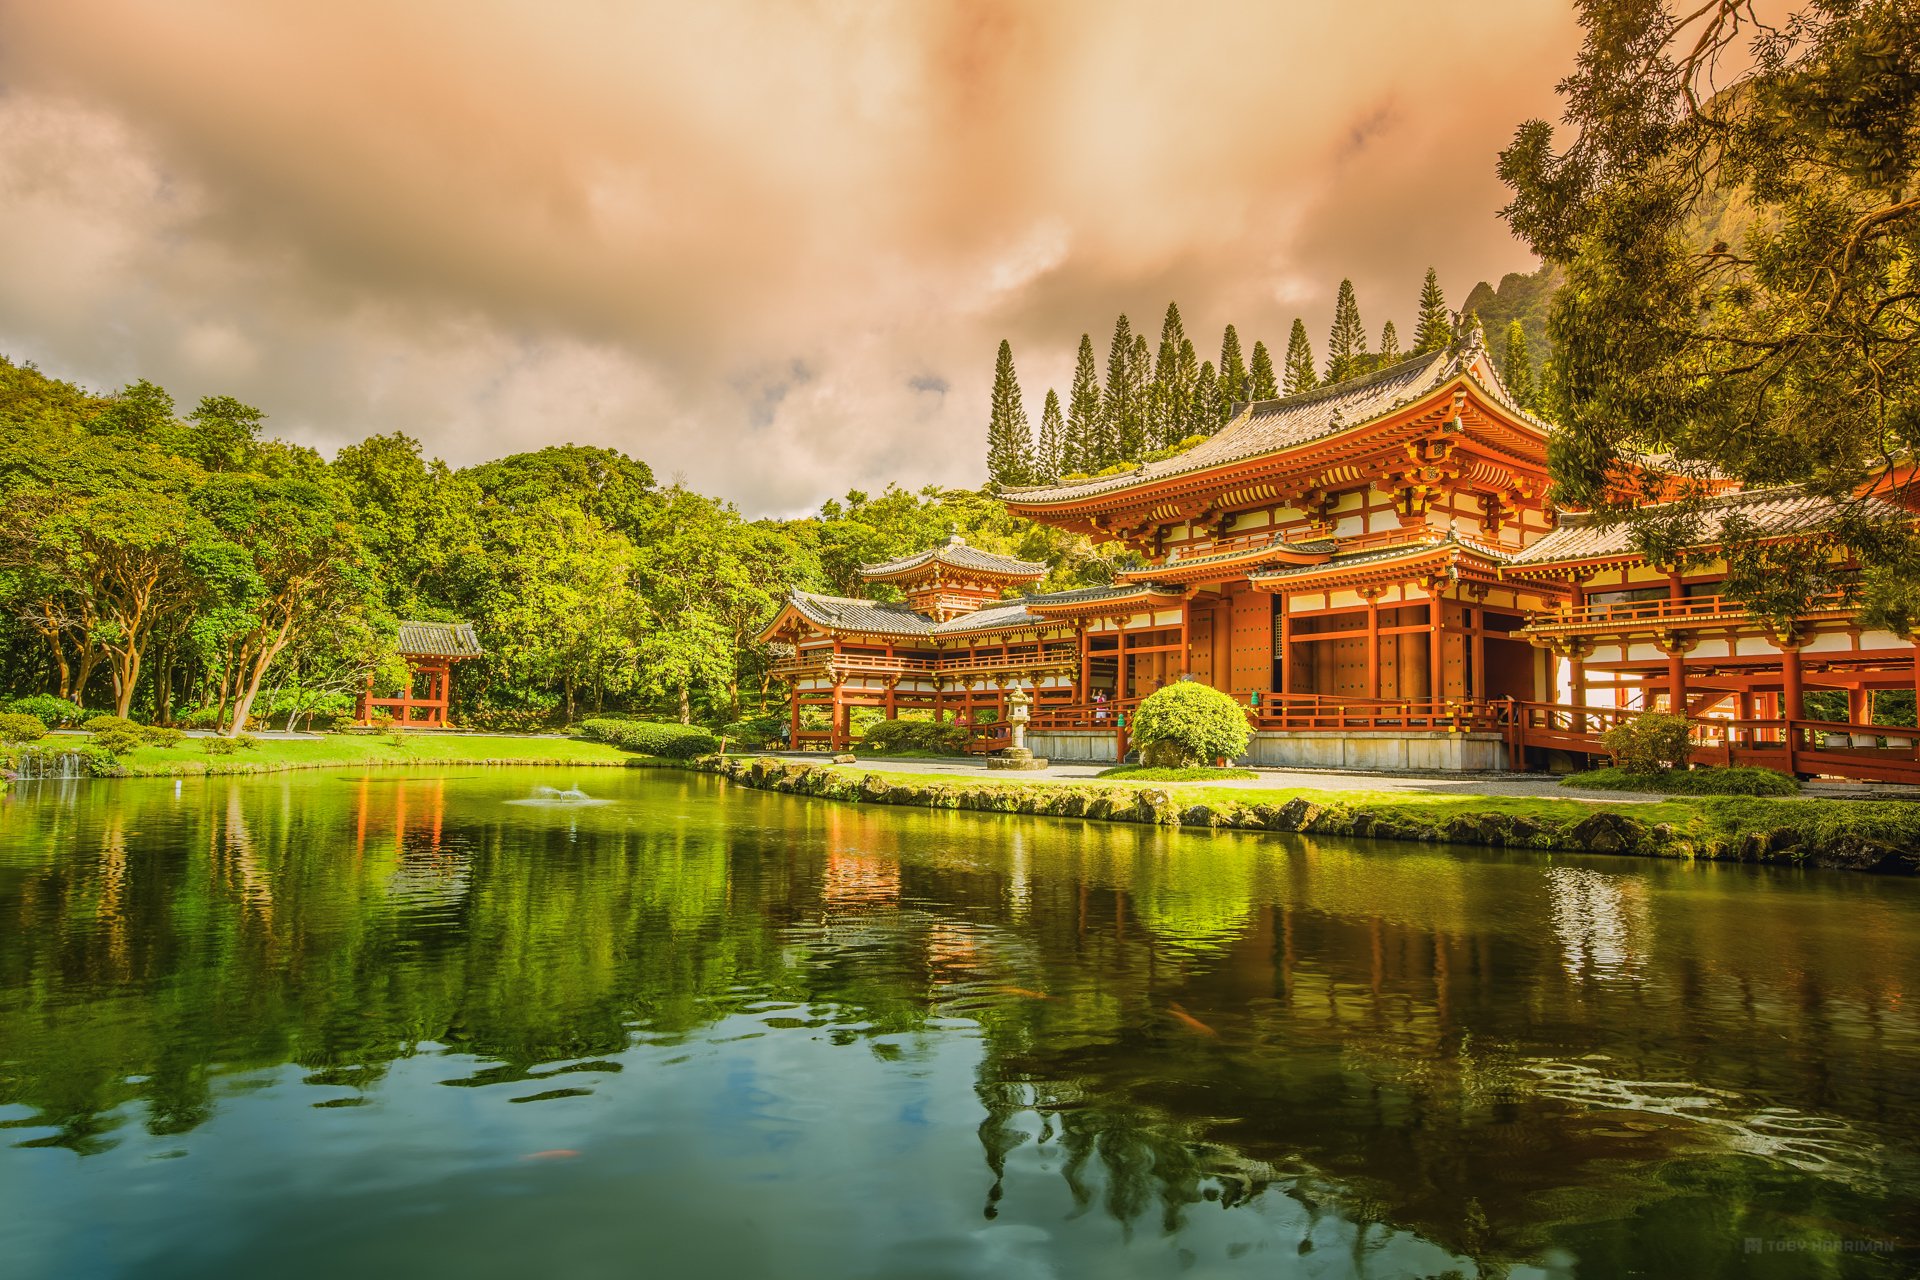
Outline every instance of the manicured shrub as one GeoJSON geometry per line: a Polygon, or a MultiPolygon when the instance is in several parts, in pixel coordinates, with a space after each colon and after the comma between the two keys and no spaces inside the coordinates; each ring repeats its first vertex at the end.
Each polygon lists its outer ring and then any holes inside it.
{"type": "Polygon", "coordinates": [[[204,706],[192,708],[178,714],[175,718],[178,723],[188,729],[215,729],[223,726],[227,718],[219,707],[204,706]]]}
{"type": "Polygon", "coordinates": [[[0,713],[0,743],[18,744],[36,741],[44,737],[48,731],[45,723],[34,715],[17,712],[0,713]]]}
{"type": "Polygon", "coordinates": [[[581,727],[586,736],[631,752],[677,759],[688,759],[717,752],[720,746],[717,738],[707,729],[697,726],[641,721],[597,719],[585,722],[581,727]]]}
{"type": "Polygon", "coordinates": [[[86,717],[86,712],[77,703],[52,695],[41,694],[17,698],[3,705],[6,711],[16,714],[33,716],[50,728],[74,725],[86,717]]]}
{"type": "Polygon", "coordinates": [[[179,730],[141,725],[127,718],[111,715],[98,715],[88,719],[80,726],[92,735],[89,743],[116,756],[124,755],[143,746],[167,747],[177,744],[183,736],[179,730]]]}
{"type": "Polygon", "coordinates": [[[868,727],[861,744],[870,751],[885,754],[913,751],[958,755],[964,752],[968,736],[967,728],[950,722],[894,719],[876,722],[868,727]]]}
{"type": "Polygon", "coordinates": [[[1653,774],[1686,766],[1690,758],[1691,748],[1688,723],[1684,717],[1660,712],[1646,712],[1605,731],[1599,740],[1617,768],[1633,774],[1653,774]]]}
{"type": "Polygon", "coordinates": [[[721,731],[721,736],[731,743],[746,746],[761,746],[779,742],[788,727],[788,720],[785,716],[764,715],[742,719],[727,725],[721,731]]]}
{"type": "Polygon", "coordinates": [[[1144,700],[1137,709],[1131,725],[1133,742],[1141,748],[1143,763],[1156,767],[1177,768],[1237,757],[1246,751],[1251,731],[1245,710],[1227,694],[1198,681],[1184,681],[1163,687],[1144,700]]]}

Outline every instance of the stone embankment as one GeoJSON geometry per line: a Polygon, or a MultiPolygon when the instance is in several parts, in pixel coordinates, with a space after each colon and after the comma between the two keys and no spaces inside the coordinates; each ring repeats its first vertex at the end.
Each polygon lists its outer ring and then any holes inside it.
{"type": "Polygon", "coordinates": [[[937,781],[905,784],[870,773],[860,776],[806,762],[709,756],[694,761],[691,766],[758,789],[851,802],[1072,818],[1198,828],[1221,828],[1533,850],[1735,861],[1911,874],[1920,871],[1920,850],[1901,838],[1832,824],[1785,825],[1766,830],[1703,834],[1666,822],[1648,822],[1615,809],[1595,809],[1581,817],[1564,818],[1495,811],[1420,815],[1418,802],[1396,804],[1387,809],[1293,798],[1281,802],[1238,805],[1181,804],[1168,788],[989,782],[954,784],[937,781]]]}

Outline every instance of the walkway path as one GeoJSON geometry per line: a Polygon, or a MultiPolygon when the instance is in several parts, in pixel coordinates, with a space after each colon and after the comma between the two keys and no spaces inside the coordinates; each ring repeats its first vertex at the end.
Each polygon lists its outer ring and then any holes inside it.
{"type": "MultiPolygon", "coordinates": [[[[1205,785],[1245,790],[1386,792],[1454,797],[1481,796],[1601,800],[1613,802],[1658,802],[1675,798],[1655,793],[1607,791],[1561,785],[1558,776],[1544,773],[1379,773],[1320,770],[1262,768],[1253,779],[1227,780],[1205,785]]],[[[936,775],[971,780],[1020,781],[1090,781],[1112,765],[1088,762],[1059,762],[1043,770],[1016,773],[990,770],[979,757],[950,759],[863,757],[855,768],[886,772],[936,775]]],[[[1818,780],[1804,785],[1804,794],[1811,798],[1920,801],[1920,787],[1818,780]]],[[[783,752],[782,758],[822,763],[828,758],[819,753],[783,752]]]]}

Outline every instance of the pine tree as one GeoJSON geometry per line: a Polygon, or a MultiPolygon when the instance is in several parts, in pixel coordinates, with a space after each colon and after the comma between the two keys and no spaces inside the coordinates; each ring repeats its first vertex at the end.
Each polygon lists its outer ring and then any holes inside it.
{"type": "Polygon", "coordinates": [[[1536,386],[1526,335],[1521,322],[1516,319],[1509,324],[1506,334],[1504,366],[1501,370],[1506,387],[1517,404],[1523,409],[1531,411],[1534,406],[1536,386]]]}
{"type": "Polygon", "coordinates": [[[1196,379],[1187,435],[1212,435],[1220,428],[1222,416],[1222,404],[1217,377],[1211,362],[1202,362],[1196,379]]]}
{"type": "Polygon", "coordinates": [[[1249,364],[1248,383],[1248,399],[1256,401],[1276,399],[1279,391],[1273,359],[1262,341],[1256,341],[1249,364]]]}
{"type": "Polygon", "coordinates": [[[1311,390],[1319,385],[1309,338],[1303,320],[1295,318],[1292,324],[1284,365],[1282,393],[1289,396],[1311,390]]]}
{"type": "Polygon", "coordinates": [[[1444,350],[1449,346],[1452,336],[1452,323],[1435,269],[1429,268],[1426,273],[1419,299],[1418,317],[1411,354],[1424,354],[1444,350]]]}
{"type": "Polygon", "coordinates": [[[1236,404],[1247,399],[1247,371],[1238,334],[1234,326],[1229,323],[1223,335],[1222,351],[1217,373],[1222,403],[1222,423],[1232,412],[1236,404]]]}
{"type": "Polygon", "coordinates": [[[1342,279],[1337,295],[1335,315],[1329,338],[1329,352],[1324,381],[1336,383],[1361,375],[1371,367],[1364,327],[1361,321],[1351,279],[1342,279]]]}
{"type": "Polygon", "coordinates": [[[1056,391],[1049,389],[1045,398],[1033,469],[1032,480],[1050,482],[1057,480],[1062,473],[1061,462],[1066,430],[1060,401],[1056,391]]]}
{"type": "Polygon", "coordinates": [[[1077,355],[1075,371],[1070,389],[1066,437],[1063,443],[1061,467],[1064,475],[1096,471],[1105,465],[1104,424],[1101,401],[1102,397],[1090,335],[1083,333],[1077,355]]]}
{"type": "Polygon", "coordinates": [[[1133,414],[1129,420],[1129,431],[1119,460],[1136,461],[1145,453],[1155,447],[1152,441],[1153,418],[1156,411],[1152,353],[1146,334],[1135,333],[1133,343],[1131,376],[1133,385],[1136,389],[1133,414]]]}
{"type": "Polygon", "coordinates": [[[1376,368],[1398,362],[1402,357],[1398,344],[1396,328],[1390,319],[1384,324],[1380,340],[1380,349],[1375,361],[1376,368]]]}
{"type": "Polygon", "coordinates": [[[1101,467],[1137,457],[1145,434],[1145,425],[1141,417],[1145,386],[1140,363],[1136,356],[1136,339],[1125,314],[1117,318],[1109,351],[1106,382],[1102,406],[1104,425],[1101,467]]]}
{"type": "Polygon", "coordinates": [[[1165,448],[1182,438],[1191,403],[1194,377],[1197,373],[1192,345],[1186,335],[1177,305],[1170,302],[1164,319],[1160,343],[1154,366],[1148,419],[1151,448],[1165,448]]]}
{"type": "Polygon", "coordinates": [[[1010,343],[1003,339],[998,352],[991,397],[987,460],[989,478],[994,484],[1004,486],[1025,484],[1030,476],[1033,443],[1030,423],[1023,406],[1021,393],[1015,373],[1010,343]]]}

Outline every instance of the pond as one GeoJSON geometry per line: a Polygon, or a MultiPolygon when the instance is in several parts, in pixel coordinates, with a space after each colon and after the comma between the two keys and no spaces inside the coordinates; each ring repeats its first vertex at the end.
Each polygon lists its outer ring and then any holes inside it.
{"type": "Polygon", "coordinates": [[[850,805],[769,794],[674,771],[479,770],[23,785],[0,799],[0,1253],[7,1276],[744,1275],[851,1277],[1901,1275],[1920,1265],[1912,1208],[1920,1178],[1920,884],[1857,875],[1367,844],[850,805]]]}

